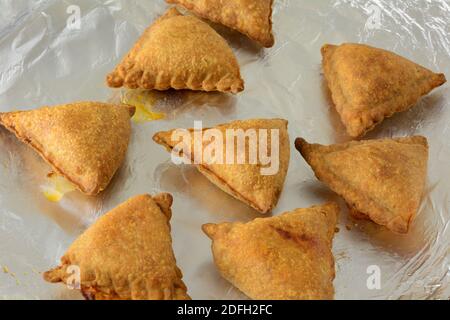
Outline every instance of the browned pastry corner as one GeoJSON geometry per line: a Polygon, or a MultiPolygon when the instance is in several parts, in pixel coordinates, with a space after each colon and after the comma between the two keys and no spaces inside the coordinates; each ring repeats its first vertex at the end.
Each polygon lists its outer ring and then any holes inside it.
{"type": "MultiPolygon", "coordinates": [[[[260,162],[253,164],[248,162],[243,164],[235,163],[231,164],[223,163],[211,163],[203,162],[197,165],[197,169],[211,181],[215,185],[227,193],[262,213],[270,212],[276,205],[282,190],[288,169],[290,156],[289,142],[289,138],[287,130],[287,121],[282,119],[253,119],[249,120],[240,120],[216,126],[213,129],[219,130],[224,138],[224,149],[226,145],[226,130],[231,129],[240,129],[244,130],[251,129],[279,129],[279,168],[276,174],[270,175],[261,175],[261,168],[262,166],[260,162]]],[[[172,135],[177,129],[156,133],[153,138],[155,142],[165,147],[169,151],[177,147],[178,141],[172,140],[172,135]]],[[[195,149],[194,144],[200,144],[205,148],[201,141],[195,142],[198,136],[194,134],[193,129],[189,129],[191,136],[193,154],[185,154],[185,156],[193,161],[196,157],[195,153],[199,151],[195,149]]],[[[268,143],[268,153],[271,153],[271,144],[268,143]]],[[[177,153],[183,150],[175,150],[177,153]]],[[[209,128],[202,131],[212,129],[209,128]]],[[[246,149],[248,154],[248,146],[246,149]]]]}
{"type": "Polygon", "coordinates": [[[120,87],[163,90],[174,89],[185,89],[207,91],[215,91],[236,93],[242,91],[245,85],[241,78],[239,66],[235,56],[225,40],[213,29],[206,23],[193,16],[184,16],[174,8],[171,8],[151,26],[146,30],[131,50],[117,67],[107,77],[108,86],[116,88],[120,87]]]}
{"type": "Polygon", "coordinates": [[[428,146],[426,138],[421,136],[414,136],[404,138],[373,140],[354,142],[325,146],[318,144],[311,144],[300,138],[296,140],[295,145],[305,159],[312,168],[317,178],[326,184],[335,192],[344,198],[350,207],[352,215],[358,218],[368,218],[377,223],[386,227],[392,231],[400,233],[407,233],[420,204],[426,179],[428,152],[428,146]]]}
{"type": "Polygon", "coordinates": [[[305,209],[297,209],[271,218],[259,218],[247,223],[224,223],[203,225],[203,230],[212,240],[212,250],[215,264],[222,276],[252,299],[263,300],[306,300],[333,299],[334,295],[333,280],[335,276],[334,258],[331,250],[339,208],[334,202],[320,206],[315,206],[305,209]]]}
{"type": "Polygon", "coordinates": [[[187,289],[182,280],[182,274],[177,266],[172,247],[169,222],[171,215],[172,195],[163,193],[152,197],[147,194],[133,197],[101,217],[88,229],[76,239],[62,258],[60,266],[44,273],[44,280],[55,283],[60,282],[73,285],[73,271],[68,267],[73,266],[78,267],[80,272],[80,286],[83,294],[87,299],[106,300],[181,300],[190,299],[187,293],[187,289]]]}
{"type": "Polygon", "coordinates": [[[238,31],[246,35],[263,46],[268,48],[274,46],[274,37],[272,33],[272,10],[273,0],[204,0],[200,1],[196,0],[166,0],[168,3],[180,5],[200,16],[214,22],[219,23],[238,31]]]}
{"type": "Polygon", "coordinates": [[[134,107],[96,102],[78,102],[69,104],[48,107],[27,111],[0,113],[0,123],[17,136],[20,140],[33,148],[52,166],[53,170],[71,182],[81,191],[89,195],[95,195],[105,189],[126,156],[131,130],[130,119],[134,112],[134,107]]]}
{"type": "Polygon", "coordinates": [[[326,44],[322,47],[323,65],[324,74],[334,103],[342,121],[351,137],[357,137],[362,136],[386,118],[396,113],[409,109],[423,96],[447,81],[443,73],[437,74],[407,59],[388,51],[360,44],[346,43],[338,46],[326,44]]]}

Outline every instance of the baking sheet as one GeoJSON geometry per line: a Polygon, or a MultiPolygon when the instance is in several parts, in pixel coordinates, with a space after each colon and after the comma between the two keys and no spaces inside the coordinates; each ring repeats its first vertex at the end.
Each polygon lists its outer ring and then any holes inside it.
{"type": "MultiPolygon", "coordinates": [[[[229,41],[237,56],[246,85],[245,91],[237,96],[213,93],[175,92],[146,94],[157,110],[167,115],[163,120],[134,124],[127,160],[107,190],[98,197],[88,197],[76,192],[69,193],[58,203],[48,201],[41,193],[49,168],[35,153],[4,130],[0,130],[0,274],[0,297],[12,299],[80,299],[81,295],[62,286],[44,283],[40,273],[56,265],[71,242],[101,215],[133,195],[166,191],[174,195],[172,230],[175,255],[193,299],[240,299],[246,297],[219,276],[212,262],[210,242],[199,228],[203,223],[225,221],[248,221],[260,215],[211,184],[191,166],[176,166],[170,162],[170,154],[150,140],[154,132],[179,127],[192,127],[195,120],[202,120],[205,126],[246,118],[281,117],[288,119],[291,142],[300,135],[309,141],[327,144],[349,140],[330,102],[321,72],[320,47],[325,43],[362,42],[394,51],[434,70],[450,74],[450,4],[446,1],[341,1],[275,0],[273,17],[276,43],[272,49],[261,49],[245,37],[220,26],[214,26],[229,41]]],[[[282,196],[273,214],[332,200],[340,201],[343,209],[333,248],[336,260],[336,299],[448,299],[450,295],[450,196],[450,92],[447,84],[420,101],[417,106],[384,122],[368,134],[367,138],[420,134],[429,138],[430,152],[428,181],[421,208],[409,234],[397,235],[366,222],[355,223],[347,219],[347,212],[341,200],[315,179],[311,170],[292,146],[290,167],[282,196]],[[370,290],[367,285],[371,266],[378,266],[381,277],[381,288],[370,290]]],[[[0,0],[0,111],[32,109],[36,107],[80,100],[118,100],[123,92],[106,88],[104,78],[133,44],[140,34],[167,6],[162,0],[68,1],[55,0],[25,1],[0,0]],[[73,5],[78,6],[81,14],[80,30],[69,28],[67,22],[73,12],[73,5]]]]}

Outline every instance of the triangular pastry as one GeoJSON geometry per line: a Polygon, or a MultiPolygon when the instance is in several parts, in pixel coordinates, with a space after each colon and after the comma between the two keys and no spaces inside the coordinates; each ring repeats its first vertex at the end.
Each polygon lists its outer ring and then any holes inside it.
{"type": "Polygon", "coordinates": [[[365,217],[396,232],[406,233],[419,207],[426,179],[428,152],[428,147],[426,138],[419,136],[402,138],[374,140],[354,142],[325,146],[317,144],[310,144],[299,137],[296,141],[296,147],[315,172],[316,177],[345,199],[354,214],[358,211],[357,217],[365,217]]]}
{"type": "Polygon", "coordinates": [[[205,151],[211,140],[202,141],[200,135],[196,135],[194,129],[188,129],[191,139],[191,155],[187,153],[185,144],[181,143],[182,151],[178,139],[174,140],[173,136],[179,129],[156,133],[153,138],[154,141],[166,147],[169,152],[173,150],[176,154],[184,152],[184,157],[190,159],[192,163],[196,164],[198,170],[214,184],[227,193],[262,213],[270,212],[276,205],[282,190],[288,169],[290,156],[289,139],[287,128],[287,121],[282,119],[253,119],[249,120],[239,120],[202,130],[203,134],[214,131],[220,132],[223,143],[223,156],[220,160],[206,161],[205,151]],[[257,152],[264,150],[259,141],[268,141],[265,153],[273,156],[273,164],[274,172],[267,174],[262,174],[262,168],[270,167],[262,164],[259,157],[252,163],[249,156],[250,149],[248,140],[246,140],[245,151],[245,161],[237,162],[238,149],[238,141],[234,138],[235,161],[231,163],[221,160],[225,160],[227,144],[226,138],[228,130],[248,132],[254,130],[256,134],[258,146],[257,152]],[[278,155],[272,148],[272,142],[271,138],[272,130],[278,132],[278,155]],[[264,129],[267,134],[268,140],[264,139],[261,133],[264,129]],[[204,157],[199,156],[199,149],[204,157]],[[202,147],[196,149],[195,144],[202,147]],[[196,158],[201,160],[195,163],[196,158]]]}
{"type": "Polygon", "coordinates": [[[400,56],[388,51],[360,44],[353,44],[347,43],[339,46],[331,45],[322,46],[323,66],[324,73],[331,93],[333,102],[349,135],[353,137],[362,136],[385,118],[391,116],[395,113],[409,109],[424,95],[446,82],[444,74],[437,74],[400,56]]]}
{"type": "Polygon", "coordinates": [[[168,3],[181,5],[189,10],[202,17],[210,20],[214,22],[219,23],[236,30],[246,35],[250,38],[258,42],[265,47],[272,47],[274,44],[274,38],[272,32],[272,8],[273,0],[182,0],[166,0],[168,3]]]}
{"type": "Polygon", "coordinates": [[[83,294],[88,299],[101,300],[167,300],[190,299],[185,285],[182,280],[182,274],[177,266],[172,247],[169,222],[171,215],[172,195],[164,193],[155,196],[143,195],[133,197],[101,217],[88,229],[76,239],[62,258],[60,266],[44,273],[44,280],[55,283],[61,282],[74,286],[79,286],[83,294]],[[74,278],[77,274],[77,267],[79,279],[74,278]]]}
{"type": "Polygon", "coordinates": [[[212,240],[212,250],[216,266],[223,277],[229,281],[249,297],[258,300],[306,300],[333,299],[334,293],[333,282],[335,275],[334,258],[331,250],[339,208],[334,202],[320,206],[315,206],[305,209],[297,209],[278,216],[267,218],[259,218],[247,223],[231,223],[209,224],[203,225],[203,230],[212,240]]]}
{"type": "Polygon", "coordinates": [[[184,16],[174,8],[170,9],[151,26],[146,30],[135,45],[113,72],[107,76],[107,85],[115,88],[120,87],[163,90],[174,89],[188,89],[195,90],[229,92],[236,93],[243,90],[244,85],[240,75],[239,65],[231,49],[223,38],[207,24],[194,16],[184,16]]]}
{"type": "Polygon", "coordinates": [[[135,108],[123,105],[115,105],[97,102],[79,102],[51,107],[43,107],[35,110],[0,113],[0,123],[13,133],[22,141],[34,149],[52,166],[54,171],[63,176],[71,182],[80,190],[89,195],[97,194],[106,188],[113,176],[124,160],[129,143],[131,128],[130,120],[135,108]]]}

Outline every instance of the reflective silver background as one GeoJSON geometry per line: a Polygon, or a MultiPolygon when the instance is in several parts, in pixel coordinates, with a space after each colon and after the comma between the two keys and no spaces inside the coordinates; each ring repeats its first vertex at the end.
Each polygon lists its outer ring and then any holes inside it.
{"type": "MultiPolygon", "coordinates": [[[[348,139],[334,109],[330,104],[321,73],[320,47],[325,43],[362,42],[391,50],[450,77],[450,3],[442,1],[339,1],[275,0],[274,27],[276,46],[263,51],[243,36],[221,27],[216,27],[229,41],[237,55],[246,84],[246,90],[237,96],[184,92],[158,94],[158,109],[168,113],[165,120],[133,125],[133,134],[126,162],[108,189],[98,197],[87,197],[77,192],[70,193],[59,203],[49,203],[40,190],[49,168],[35,153],[4,130],[0,129],[0,265],[8,268],[10,273],[0,272],[0,298],[82,298],[78,292],[68,290],[63,286],[44,283],[39,272],[55,266],[71,242],[103,213],[135,194],[167,191],[174,195],[172,230],[175,253],[191,296],[195,299],[246,298],[218,275],[213,265],[209,241],[200,230],[201,224],[208,222],[250,220],[260,215],[216,188],[192,167],[171,165],[169,154],[150,139],[156,131],[179,127],[193,127],[193,120],[203,120],[205,126],[237,119],[264,117],[282,117],[288,119],[292,147],[291,162],[283,194],[274,214],[331,200],[343,202],[313,177],[313,173],[293,147],[294,138],[301,136],[312,142],[327,143],[340,142],[348,139]],[[376,24],[377,12],[382,19],[376,24]]],[[[140,34],[167,6],[162,0],[56,1],[0,0],[0,111],[18,110],[79,100],[115,100],[119,94],[104,86],[104,77],[131,47],[140,34]],[[68,30],[66,26],[68,5],[80,5],[82,17],[80,30],[68,30]]],[[[449,298],[450,232],[450,138],[450,91],[447,83],[410,110],[385,121],[366,138],[420,134],[429,138],[430,154],[428,182],[420,211],[408,235],[396,235],[368,223],[355,224],[348,220],[344,204],[339,231],[335,238],[336,278],[334,283],[337,299],[449,298]],[[367,267],[377,264],[381,270],[382,289],[367,290],[367,267]]]]}

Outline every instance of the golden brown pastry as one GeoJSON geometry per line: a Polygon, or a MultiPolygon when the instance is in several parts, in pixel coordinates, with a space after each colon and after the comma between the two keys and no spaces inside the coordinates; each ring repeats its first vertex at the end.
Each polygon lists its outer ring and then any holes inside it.
{"type": "Polygon", "coordinates": [[[437,74],[425,68],[391,52],[361,44],[353,44],[348,43],[338,46],[326,44],[322,47],[323,65],[324,73],[336,108],[349,135],[353,137],[362,136],[385,118],[391,116],[395,113],[406,110],[416,103],[420,97],[446,82],[444,74],[437,74]]]}
{"type": "Polygon", "coordinates": [[[125,158],[131,131],[130,119],[134,112],[134,107],[123,105],[115,105],[97,102],[79,102],[68,104],[48,107],[27,111],[0,113],[0,123],[17,136],[20,140],[33,148],[52,166],[54,171],[63,176],[71,182],[81,191],[89,195],[95,195],[105,189],[125,158]]]}
{"type": "MultiPolygon", "coordinates": [[[[212,128],[203,129],[203,133],[211,129],[220,131],[223,138],[224,158],[226,153],[226,131],[229,129],[245,131],[251,129],[255,130],[266,129],[269,141],[267,145],[267,154],[276,154],[272,149],[271,134],[272,129],[278,130],[278,159],[274,159],[273,163],[278,160],[278,166],[275,173],[275,164],[273,174],[262,174],[261,167],[270,167],[262,165],[259,156],[256,163],[251,163],[249,155],[249,140],[246,140],[245,150],[246,159],[245,163],[229,163],[222,161],[207,161],[199,155],[199,149],[194,147],[194,143],[202,146],[203,157],[210,140],[202,143],[200,135],[195,135],[193,129],[188,129],[191,136],[191,154],[183,154],[194,163],[196,157],[201,160],[196,165],[198,170],[214,184],[227,193],[262,213],[270,212],[276,205],[282,190],[288,169],[290,156],[289,139],[287,128],[287,121],[282,119],[253,119],[235,121],[212,128]]],[[[168,131],[156,133],[153,138],[154,141],[166,147],[168,151],[174,150],[177,154],[187,150],[183,144],[183,150],[179,150],[179,141],[173,139],[173,134],[177,129],[168,131]]],[[[239,153],[237,149],[238,141],[234,138],[235,155],[239,153]]],[[[259,144],[258,151],[263,148],[259,144]]],[[[258,132],[258,138],[262,136],[258,132]]]]}
{"type": "Polygon", "coordinates": [[[151,26],[147,29],[135,45],[113,72],[107,76],[107,85],[115,88],[120,87],[164,90],[171,89],[184,89],[227,92],[236,93],[243,90],[244,85],[240,75],[239,65],[231,49],[223,38],[207,24],[194,16],[184,16],[175,9],[170,9],[151,26]]]}
{"type": "Polygon", "coordinates": [[[320,206],[316,206],[305,209],[299,209],[269,218],[259,218],[247,223],[231,223],[207,224],[203,226],[203,230],[212,240],[212,250],[215,263],[223,277],[229,281],[249,297],[258,300],[306,300],[333,299],[334,294],[333,281],[335,276],[334,259],[331,251],[339,207],[334,202],[320,206]]]}
{"type": "Polygon", "coordinates": [[[246,35],[250,38],[258,42],[265,47],[272,47],[274,44],[274,38],[272,32],[272,8],[273,0],[166,0],[168,3],[181,5],[189,10],[202,17],[210,20],[214,22],[219,23],[236,30],[246,35]]]}
{"type": "Polygon", "coordinates": [[[86,299],[103,300],[177,300],[190,299],[185,285],[182,280],[182,274],[178,267],[173,253],[169,222],[171,215],[172,195],[165,193],[154,196],[144,195],[133,197],[101,217],[74,242],[62,258],[60,266],[44,273],[44,280],[55,283],[60,282],[72,284],[74,272],[69,266],[79,266],[80,284],[81,290],[86,299]]]}
{"type": "Polygon", "coordinates": [[[298,138],[295,143],[296,147],[315,172],[317,177],[345,199],[349,206],[353,215],[358,218],[367,218],[398,233],[406,233],[419,207],[426,179],[428,152],[428,146],[426,138],[419,136],[402,138],[374,140],[344,143],[328,146],[307,143],[304,139],[298,138]]]}

